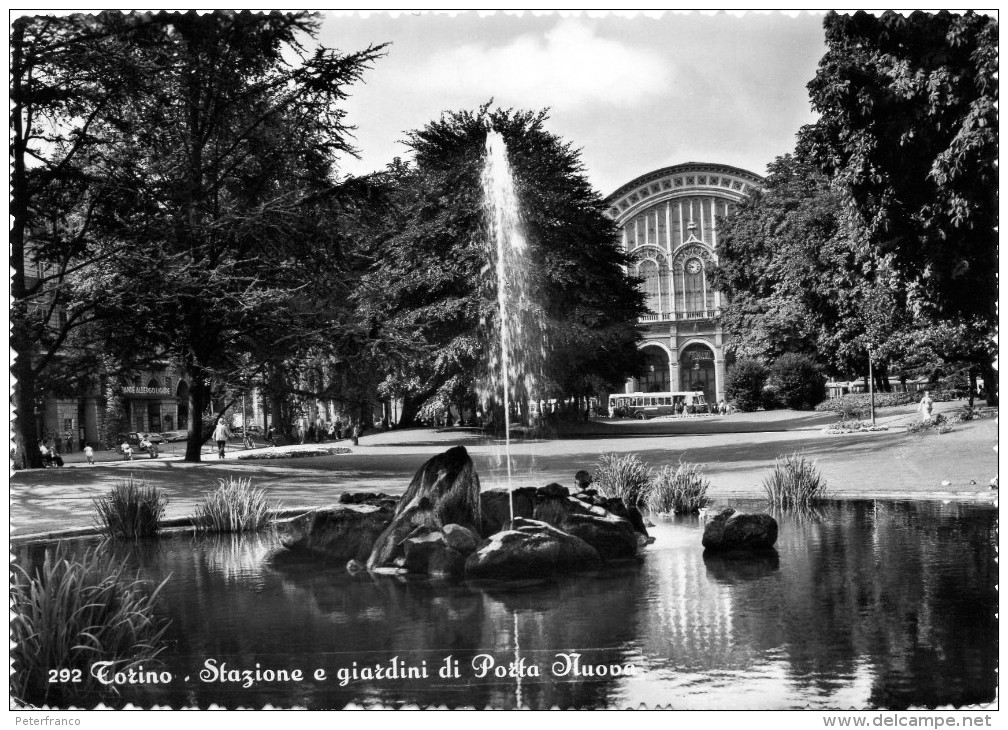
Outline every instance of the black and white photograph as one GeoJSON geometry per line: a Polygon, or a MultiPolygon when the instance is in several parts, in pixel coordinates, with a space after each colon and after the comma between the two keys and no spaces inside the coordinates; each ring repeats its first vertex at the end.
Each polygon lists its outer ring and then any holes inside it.
{"type": "MultiPolygon", "coordinates": [[[[762,11],[100,10],[9,11],[10,436],[9,521],[10,710],[17,724],[70,724],[97,709],[755,710],[811,725],[991,727],[999,696],[998,433],[999,26],[997,10],[762,11]]],[[[222,717],[190,712],[184,720],[201,726],[222,717]]]]}

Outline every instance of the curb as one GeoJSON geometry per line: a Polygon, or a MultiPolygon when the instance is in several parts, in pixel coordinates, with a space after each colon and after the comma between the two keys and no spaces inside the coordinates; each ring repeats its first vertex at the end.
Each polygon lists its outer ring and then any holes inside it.
{"type": "MultiPolygon", "coordinates": [[[[11,535],[9,543],[11,548],[20,547],[34,543],[77,538],[98,537],[102,536],[102,532],[96,527],[85,527],[28,534],[24,535],[11,535]]],[[[191,517],[177,517],[164,520],[160,523],[160,534],[170,534],[184,532],[198,532],[191,517]]],[[[301,507],[299,508],[287,508],[269,512],[270,519],[274,522],[299,516],[321,508],[319,507],[301,507]]]]}

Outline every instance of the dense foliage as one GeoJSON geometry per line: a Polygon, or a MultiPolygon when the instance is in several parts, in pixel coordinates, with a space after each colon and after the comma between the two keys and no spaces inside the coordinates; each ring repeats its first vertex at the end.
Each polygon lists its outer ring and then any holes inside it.
{"type": "Polygon", "coordinates": [[[993,359],[997,293],[998,24],[996,18],[969,13],[917,13],[907,15],[891,12],[876,16],[861,12],[850,15],[830,13],[824,22],[827,50],[809,87],[811,102],[820,120],[800,130],[799,153],[819,166],[842,194],[858,239],[863,241],[870,266],[885,291],[899,292],[896,302],[877,301],[875,317],[868,324],[868,344],[875,352],[892,339],[893,330],[909,330],[909,338],[926,345],[946,362],[965,361],[988,382],[988,399],[996,399],[993,359]]]}
{"type": "Polygon", "coordinates": [[[490,368],[485,345],[493,336],[480,325],[494,319],[496,289],[487,279],[493,264],[488,255],[481,183],[487,128],[497,130],[506,142],[531,263],[528,284],[543,328],[531,338],[530,368],[535,368],[535,392],[525,392],[526,399],[606,393],[640,366],[636,322],[645,305],[635,282],[620,268],[627,263],[600,196],[589,186],[577,149],[546,129],[546,113],[483,109],[449,113],[408,135],[407,142],[415,157],[414,166],[393,166],[389,172],[399,187],[392,231],[362,287],[361,297],[368,321],[374,321],[388,360],[396,363],[383,387],[387,394],[405,397],[401,423],[410,423],[424,405],[472,404],[479,377],[490,368]]]}
{"type": "Polygon", "coordinates": [[[812,409],[826,397],[825,387],[826,379],[818,365],[809,357],[795,353],[788,353],[775,360],[770,369],[769,383],[779,402],[786,407],[792,409],[812,409]]]}
{"type": "Polygon", "coordinates": [[[727,399],[737,410],[745,412],[757,410],[762,402],[762,395],[769,373],[767,367],[758,360],[750,358],[742,358],[727,368],[725,383],[725,394],[727,399]]]}

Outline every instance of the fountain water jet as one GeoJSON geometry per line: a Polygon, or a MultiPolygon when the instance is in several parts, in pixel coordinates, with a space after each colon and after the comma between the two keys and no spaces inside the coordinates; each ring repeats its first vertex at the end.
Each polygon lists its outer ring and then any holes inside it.
{"type": "MultiPolygon", "coordinates": [[[[509,496],[512,490],[512,467],[510,450],[511,410],[513,396],[529,395],[534,389],[533,361],[530,356],[535,354],[530,346],[530,339],[535,338],[542,342],[541,317],[530,296],[530,271],[527,256],[527,243],[522,230],[518,201],[504,140],[499,132],[488,129],[482,178],[484,216],[487,228],[488,267],[489,279],[496,291],[496,312],[491,316],[485,316],[483,324],[486,330],[494,333],[498,347],[489,349],[489,382],[482,392],[484,405],[496,400],[497,393],[503,392],[505,455],[509,496]]],[[[513,497],[509,497],[510,517],[514,518],[513,497]]]]}

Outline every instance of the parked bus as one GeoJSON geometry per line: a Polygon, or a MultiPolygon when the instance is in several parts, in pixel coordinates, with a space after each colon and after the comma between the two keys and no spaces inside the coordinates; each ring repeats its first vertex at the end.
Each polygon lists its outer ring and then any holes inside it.
{"type": "Polygon", "coordinates": [[[658,392],[646,393],[640,392],[616,394],[609,395],[609,411],[611,416],[618,418],[630,417],[642,420],[656,416],[708,414],[709,410],[703,391],[658,392]]]}

